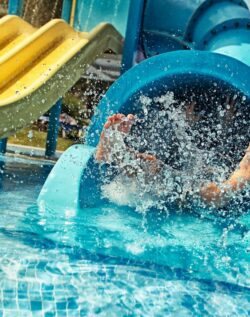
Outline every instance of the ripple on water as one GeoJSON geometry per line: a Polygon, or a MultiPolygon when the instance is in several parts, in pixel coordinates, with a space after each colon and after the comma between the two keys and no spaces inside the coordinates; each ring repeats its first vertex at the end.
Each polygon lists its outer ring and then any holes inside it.
{"type": "Polygon", "coordinates": [[[95,315],[108,316],[248,316],[250,295],[249,286],[249,263],[246,252],[246,246],[242,241],[243,232],[236,226],[227,231],[228,223],[200,218],[196,215],[172,213],[168,216],[151,212],[147,214],[141,214],[129,208],[110,205],[72,213],[63,213],[63,210],[40,210],[36,207],[29,208],[34,203],[48,171],[38,164],[34,165],[29,162],[7,161],[5,165],[6,177],[2,177],[2,186],[0,192],[1,205],[0,244],[0,283],[1,287],[0,306],[0,316],[3,311],[5,316],[66,316],[91,316],[95,315]]]}

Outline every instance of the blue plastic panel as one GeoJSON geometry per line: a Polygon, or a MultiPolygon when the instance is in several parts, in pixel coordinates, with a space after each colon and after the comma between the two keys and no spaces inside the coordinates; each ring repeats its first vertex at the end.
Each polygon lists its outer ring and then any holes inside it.
{"type": "Polygon", "coordinates": [[[187,28],[193,16],[199,15],[210,6],[215,3],[223,2],[236,3],[242,7],[247,7],[247,1],[241,0],[227,0],[229,1],[221,0],[157,0],[147,0],[146,3],[144,21],[144,30],[149,31],[155,31],[168,33],[174,36],[181,37],[183,38],[187,28]],[[200,7],[202,9],[200,12],[200,7]]]}
{"type": "Polygon", "coordinates": [[[206,50],[208,50],[225,55],[233,57],[238,60],[250,66],[250,29],[232,29],[216,35],[209,41],[205,47],[206,50]]]}
{"type": "Polygon", "coordinates": [[[219,23],[233,19],[243,19],[250,14],[247,9],[249,1],[239,0],[172,0],[146,0],[142,32],[143,40],[143,46],[147,57],[179,49],[193,48],[192,42],[203,41],[203,37],[219,23]]]}
{"type": "Polygon", "coordinates": [[[91,147],[82,145],[76,145],[71,147],[66,151],[63,154],[49,175],[46,181],[38,198],[38,203],[41,208],[46,207],[50,208],[55,209],[59,206],[63,207],[67,210],[76,210],[79,206],[79,195],[80,185],[82,177],[83,171],[87,168],[89,160],[91,159],[95,149],[91,147]]]}
{"type": "Polygon", "coordinates": [[[185,32],[189,20],[195,11],[205,0],[151,0],[147,0],[145,9],[144,24],[143,28],[147,31],[154,31],[163,32],[171,34],[175,36],[183,36],[185,32]]]}
{"type": "Polygon", "coordinates": [[[250,14],[249,10],[237,4],[230,2],[227,1],[223,2],[216,3],[208,8],[202,13],[200,15],[192,30],[189,28],[188,34],[192,39],[195,42],[196,48],[202,48],[204,40],[206,42],[212,37],[216,34],[220,32],[224,32],[225,30],[234,28],[234,29],[242,27],[242,28],[246,28],[248,23],[250,23],[250,14]]]}
{"type": "Polygon", "coordinates": [[[125,39],[123,54],[122,64],[122,68],[121,72],[123,73],[135,65],[137,61],[138,51],[140,49],[141,39],[141,31],[144,11],[144,7],[146,0],[131,0],[130,3],[128,21],[125,39]]]}
{"type": "Polygon", "coordinates": [[[75,19],[75,28],[82,31],[89,31],[95,27],[98,24],[102,22],[108,22],[114,25],[120,32],[124,36],[125,34],[127,22],[129,6],[130,0],[82,0],[77,2],[76,12],[75,19]]]}
{"type": "Polygon", "coordinates": [[[143,40],[143,47],[145,52],[145,56],[148,58],[157,55],[168,52],[180,50],[192,49],[192,47],[191,43],[188,43],[177,37],[171,36],[170,35],[166,33],[154,32],[153,31],[149,32],[144,31],[142,36],[143,40]]]}

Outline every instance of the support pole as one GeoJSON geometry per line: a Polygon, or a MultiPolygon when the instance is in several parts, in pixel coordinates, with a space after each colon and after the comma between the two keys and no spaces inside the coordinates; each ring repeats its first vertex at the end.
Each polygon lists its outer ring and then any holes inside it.
{"type": "Polygon", "coordinates": [[[75,15],[77,0],[73,0],[72,3],[70,18],[70,24],[73,28],[74,27],[75,15]]]}
{"type": "Polygon", "coordinates": [[[7,146],[7,138],[3,138],[5,139],[0,139],[0,153],[4,154],[5,152],[6,154],[7,146]]]}
{"type": "Polygon", "coordinates": [[[46,149],[45,156],[47,157],[51,157],[55,155],[57,143],[58,134],[59,126],[59,119],[61,111],[62,102],[61,99],[57,101],[57,102],[51,109],[50,114],[50,118],[48,130],[46,145],[46,149]]]}
{"type": "Polygon", "coordinates": [[[62,16],[61,14],[62,19],[66,21],[66,22],[70,22],[71,13],[72,7],[72,0],[65,0],[63,1],[62,16]]]}
{"type": "Polygon", "coordinates": [[[9,0],[8,10],[8,14],[12,15],[16,15],[20,16],[22,14],[23,4],[23,0],[9,0]]]}
{"type": "Polygon", "coordinates": [[[130,5],[126,33],[123,53],[122,66],[121,72],[122,74],[128,70],[135,65],[137,52],[139,48],[142,22],[142,18],[144,9],[145,1],[147,0],[131,0],[130,5]]]}
{"type": "MultiPolygon", "coordinates": [[[[57,145],[58,135],[59,125],[59,121],[61,110],[62,105],[62,101],[61,99],[57,101],[57,103],[51,108],[50,113],[50,118],[47,136],[45,155],[47,157],[53,157],[55,154],[57,145]]],[[[64,0],[63,2],[62,15],[62,19],[69,23],[70,22],[72,7],[72,0],[64,0]]]]}
{"type": "MultiPolygon", "coordinates": [[[[13,15],[21,15],[23,7],[23,0],[9,0],[8,9],[8,14],[13,15]]],[[[5,152],[6,154],[7,146],[7,138],[3,138],[5,139],[0,139],[0,153],[4,154],[5,152]]]]}

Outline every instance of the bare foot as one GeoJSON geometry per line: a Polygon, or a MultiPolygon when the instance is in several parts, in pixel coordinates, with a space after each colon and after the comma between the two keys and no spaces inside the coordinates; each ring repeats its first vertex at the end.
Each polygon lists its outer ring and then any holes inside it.
{"type": "Polygon", "coordinates": [[[99,143],[97,147],[96,156],[96,160],[101,162],[102,161],[108,162],[109,160],[109,155],[114,145],[110,140],[110,138],[107,132],[107,130],[111,129],[113,130],[118,129],[116,130],[120,132],[126,134],[130,132],[132,126],[135,120],[135,117],[131,114],[130,114],[126,116],[123,114],[116,114],[114,115],[109,117],[107,121],[104,125],[103,131],[102,131],[99,143]]]}
{"type": "Polygon", "coordinates": [[[226,202],[225,196],[226,192],[225,190],[221,190],[215,183],[211,183],[201,188],[200,193],[200,194],[202,198],[205,203],[213,205],[216,207],[222,207],[226,202]]]}
{"type": "Polygon", "coordinates": [[[153,155],[145,153],[137,153],[136,156],[137,159],[140,159],[147,163],[147,171],[153,176],[159,173],[163,165],[164,164],[153,155]]]}

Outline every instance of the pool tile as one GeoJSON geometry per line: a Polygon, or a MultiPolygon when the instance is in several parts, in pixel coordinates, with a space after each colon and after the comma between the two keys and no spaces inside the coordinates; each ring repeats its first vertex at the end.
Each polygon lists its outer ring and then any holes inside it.
{"type": "Polygon", "coordinates": [[[40,301],[30,301],[31,306],[31,310],[33,311],[42,310],[42,302],[40,301]]]}
{"type": "Polygon", "coordinates": [[[55,310],[54,312],[50,311],[52,312],[45,312],[44,317],[57,317],[56,314],[55,310]]]}
{"type": "Polygon", "coordinates": [[[53,291],[54,289],[54,285],[48,284],[50,285],[44,284],[42,284],[42,287],[41,287],[43,291],[53,291]]]}
{"type": "Polygon", "coordinates": [[[53,301],[54,299],[54,294],[50,291],[48,292],[43,292],[42,295],[43,300],[48,300],[53,301]]]}
{"type": "Polygon", "coordinates": [[[74,298],[68,298],[67,301],[67,308],[70,309],[78,309],[78,305],[74,298]]]}
{"type": "Polygon", "coordinates": [[[20,278],[24,278],[26,275],[26,271],[19,271],[18,274],[19,279],[20,278]]]}
{"type": "Polygon", "coordinates": [[[32,292],[40,292],[41,290],[41,284],[39,283],[30,283],[29,287],[29,291],[32,292]]]}
{"type": "Polygon", "coordinates": [[[27,293],[28,287],[28,283],[24,282],[18,282],[18,291],[26,291],[27,293]]]}
{"type": "Polygon", "coordinates": [[[79,313],[80,313],[79,310],[67,310],[67,317],[79,317],[80,316],[79,313]]]}
{"type": "Polygon", "coordinates": [[[2,289],[7,290],[13,290],[17,288],[17,283],[13,281],[7,280],[5,281],[4,282],[2,288],[2,289]]]}
{"type": "Polygon", "coordinates": [[[41,295],[41,293],[39,292],[33,292],[29,294],[29,299],[33,301],[41,301],[42,300],[41,295]]]}
{"type": "Polygon", "coordinates": [[[24,309],[29,310],[30,310],[31,305],[30,307],[30,302],[26,300],[18,300],[18,305],[19,309],[24,310],[24,309]]]}
{"type": "Polygon", "coordinates": [[[56,315],[56,317],[67,317],[67,311],[65,310],[57,310],[56,315]]]}
{"type": "Polygon", "coordinates": [[[18,299],[27,299],[28,297],[28,296],[27,292],[18,291],[18,295],[17,293],[18,297],[18,299]]]}
{"type": "Polygon", "coordinates": [[[62,300],[62,301],[66,299],[65,292],[65,290],[58,290],[60,291],[55,291],[54,295],[57,300],[58,301],[62,300]]]}
{"type": "Polygon", "coordinates": [[[32,311],[32,317],[43,317],[44,316],[43,311],[32,311]]]}
{"type": "Polygon", "coordinates": [[[47,263],[48,262],[43,261],[39,261],[37,265],[36,266],[37,269],[40,270],[44,271],[46,267],[47,263]]]}
{"type": "Polygon", "coordinates": [[[42,303],[43,307],[43,311],[54,311],[55,309],[55,305],[54,301],[49,301],[43,300],[42,303]]]}
{"type": "Polygon", "coordinates": [[[3,315],[1,316],[6,317],[25,317],[23,316],[28,317],[33,317],[32,314],[33,313],[27,310],[26,311],[12,310],[4,310],[3,315]]]}
{"type": "Polygon", "coordinates": [[[9,309],[13,310],[17,308],[17,302],[13,300],[5,300],[3,301],[4,307],[4,309],[9,309]]]}
{"type": "Polygon", "coordinates": [[[80,312],[80,317],[86,317],[88,313],[88,309],[81,309],[80,312]]]}
{"type": "Polygon", "coordinates": [[[57,309],[60,310],[65,310],[67,306],[67,302],[65,301],[61,301],[63,302],[57,302],[56,305],[57,309]]]}
{"type": "Polygon", "coordinates": [[[7,300],[7,299],[11,299],[16,298],[16,292],[13,290],[4,290],[3,293],[3,298],[7,300]]]}

